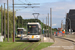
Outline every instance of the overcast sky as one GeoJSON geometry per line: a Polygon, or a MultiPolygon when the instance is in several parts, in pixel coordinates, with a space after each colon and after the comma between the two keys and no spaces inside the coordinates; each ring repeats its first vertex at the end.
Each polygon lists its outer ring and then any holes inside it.
{"type": "MultiPolygon", "coordinates": [[[[34,17],[32,14],[33,13],[40,13],[40,15],[38,16],[41,21],[43,21],[44,18],[44,23],[46,23],[46,17],[48,17],[48,12],[50,15],[50,8],[52,8],[52,27],[55,28],[61,27],[61,21],[62,19],[64,24],[65,22],[66,13],[68,13],[70,9],[75,9],[75,0],[14,0],[16,4],[17,3],[22,3],[20,4],[25,3],[40,3],[40,5],[37,5],[41,7],[39,8],[15,8],[16,11],[16,9],[20,10],[16,12],[16,16],[22,15],[21,16],[25,19],[35,18],[34,17]]],[[[4,3],[8,4],[7,3],[6,1],[8,0],[0,0],[0,5],[4,5],[2,4],[4,3]]],[[[9,6],[12,6],[12,0],[9,0],[9,6]]],[[[19,4],[19,6],[20,6],[20,5],[19,4]]],[[[26,5],[25,4],[25,6],[26,6],[26,5]]],[[[35,6],[36,6],[36,5],[35,4],[35,6]]],[[[10,9],[11,9],[11,8],[10,7],[10,9]]]]}

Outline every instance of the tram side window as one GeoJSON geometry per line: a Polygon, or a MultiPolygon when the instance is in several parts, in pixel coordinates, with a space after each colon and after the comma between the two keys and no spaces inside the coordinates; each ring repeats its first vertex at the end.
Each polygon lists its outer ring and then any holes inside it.
{"type": "Polygon", "coordinates": [[[39,27],[39,34],[41,34],[41,29],[39,27]]]}
{"type": "Polygon", "coordinates": [[[26,34],[26,31],[23,31],[23,34],[26,34]]]}

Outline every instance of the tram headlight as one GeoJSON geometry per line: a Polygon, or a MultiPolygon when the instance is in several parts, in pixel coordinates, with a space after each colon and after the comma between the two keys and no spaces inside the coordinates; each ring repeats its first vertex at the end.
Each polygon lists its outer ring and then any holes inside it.
{"type": "Polygon", "coordinates": [[[38,37],[37,35],[36,37],[38,37]]]}
{"type": "Polygon", "coordinates": [[[20,36],[21,36],[21,35],[20,34],[20,36]]]}

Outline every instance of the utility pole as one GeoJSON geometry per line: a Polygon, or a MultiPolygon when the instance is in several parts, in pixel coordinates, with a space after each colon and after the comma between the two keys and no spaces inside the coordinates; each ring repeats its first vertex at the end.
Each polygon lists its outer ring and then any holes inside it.
{"type": "Polygon", "coordinates": [[[44,31],[44,18],[43,21],[43,43],[44,41],[44,34],[45,36],[44,31]]]}
{"type": "Polygon", "coordinates": [[[3,35],[3,16],[2,5],[1,6],[1,35],[3,35]]]}
{"type": "Polygon", "coordinates": [[[15,42],[15,22],[14,11],[14,0],[12,0],[13,2],[13,42],[15,42]]]}
{"type": "Polygon", "coordinates": [[[50,38],[52,35],[52,8],[50,8],[50,27],[51,25],[50,31],[51,29],[50,34],[50,38]]]}
{"type": "Polygon", "coordinates": [[[63,29],[63,20],[61,20],[61,29],[63,29]]]}
{"type": "Polygon", "coordinates": [[[48,14],[48,37],[49,35],[49,12],[48,14]]]}
{"type": "Polygon", "coordinates": [[[23,27],[23,18],[22,20],[22,29],[23,27]]]}
{"type": "MultiPolygon", "coordinates": [[[[43,31],[44,31],[44,18],[43,20],[43,31]]],[[[44,32],[43,32],[43,33],[44,33],[44,32]]]]}
{"type": "Polygon", "coordinates": [[[8,9],[9,11],[8,6],[8,0],[7,1],[7,21],[8,27],[7,25],[8,29],[8,32],[7,30],[8,37],[7,41],[9,42],[9,13],[8,9]]]}
{"type": "Polygon", "coordinates": [[[47,36],[47,16],[46,18],[46,38],[47,36]]]}
{"type": "Polygon", "coordinates": [[[6,40],[6,24],[5,20],[6,20],[5,8],[5,2],[4,4],[4,40],[6,40]]]}

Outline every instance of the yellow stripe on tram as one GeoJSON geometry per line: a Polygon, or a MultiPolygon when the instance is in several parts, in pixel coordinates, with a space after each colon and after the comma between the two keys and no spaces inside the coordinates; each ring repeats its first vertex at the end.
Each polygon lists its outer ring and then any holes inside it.
{"type": "Polygon", "coordinates": [[[34,35],[32,35],[32,38],[34,38],[34,35]]]}

